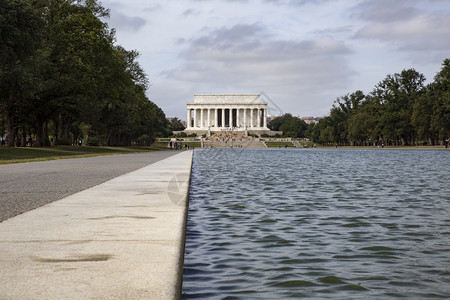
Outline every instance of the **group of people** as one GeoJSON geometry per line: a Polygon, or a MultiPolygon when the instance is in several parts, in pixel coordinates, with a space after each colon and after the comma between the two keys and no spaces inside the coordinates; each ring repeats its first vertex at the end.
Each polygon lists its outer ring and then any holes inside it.
{"type": "MultiPolygon", "coordinates": [[[[33,140],[32,140],[30,136],[27,140],[26,140],[19,138],[16,141],[17,146],[21,147],[24,146],[29,146],[31,147],[35,145],[33,140]],[[24,143],[23,145],[23,141],[25,141],[24,143]]],[[[6,146],[8,143],[8,137],[0,137],[0,142],[1,146],[6,146]]]]}
{"type": "MultiPolygon", "coordinates": [[[[169,144],[169,148],[172,150],[182,150],[183,148],[183,144],[181,140],[177,140],[175,141],[170,141],[169,144]]],[[[189,144],[184,144],[184,148],[186,149],[190,149],[191,148],[189,144]]]]}

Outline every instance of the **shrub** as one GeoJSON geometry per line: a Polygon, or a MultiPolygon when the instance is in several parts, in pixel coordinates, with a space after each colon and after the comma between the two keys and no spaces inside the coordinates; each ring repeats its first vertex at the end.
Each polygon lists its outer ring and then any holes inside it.
{"type": "Polygon", "coordinates": [[[136,139],[136,143],[139,145],[144,146],[149,146],[154,142],[154,138],[153,138],[146,134],[140,136],[136,139]]]}
{"type": "Polygon", "coordinates": [[[89,136],[86,143],[87,146],[99,146],[99,138],[96,136],[93,137],[89,136]]]}
{"type": "Polygon", "coordinates": [[[63,139],[59,139],[56,144],[59,145],[70,145],[72,144],[72,140],[69,138],[61,138],[63,139]]]}

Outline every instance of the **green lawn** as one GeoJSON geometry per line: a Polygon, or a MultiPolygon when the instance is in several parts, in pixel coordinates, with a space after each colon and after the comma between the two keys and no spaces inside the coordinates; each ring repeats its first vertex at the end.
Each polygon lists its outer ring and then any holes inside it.
{"type": "Polygon", "coordinates": [[[313,142],[308,141],[308,142],[303,141],[299,141],[299,143],[302,147],[306,146],[308,148],[313,148],[314,146],[315,144],[317,148],[319,145],[313,142]]]}
{"type": "Polygon", "coordinates": [[[163,150],[167,150],[169,149],[168,146],[168,142],[162,142],[156,141],[158,142],[154,142],[151,147],[157,149],[163,150]]]}
{"type": "Polygon", "coordinates": [[[267,147],[273,148],[271,147],[277,148],[282,147],[280,148],[290,147],[294,147],[293,143],[291,142],[273,142],[267,141],[266,143],[267,147]]]}
{"type": "Polygon", "coordinates": [[[0,164],[50,160],[66,158],[71,158],[97,156],[120,154],[144,152],[163,150],[156,147],[104,147],[81,146],[53,146],[51,147],[44,147],[40,148],[36,147],[18,147],[12,148],[4,147],[0,147],[0,164]]]}
{"type": "Polygon", "coordinates": [[[199,148],[201,147],[201,142],[185,142],[182,144],[188,144],[190,147],[199,148]]]}

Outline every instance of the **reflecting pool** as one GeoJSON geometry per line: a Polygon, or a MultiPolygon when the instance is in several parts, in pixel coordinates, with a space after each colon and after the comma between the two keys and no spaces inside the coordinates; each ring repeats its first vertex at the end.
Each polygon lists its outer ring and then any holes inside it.
{"type": "Polygon", "coordinates": [[[306,297],[311,298],[357,299],[414,298],[450,298],[450,151],[424,150],[399,150],[377,149],[370,150],[338,149],[202,149],[195,150],[192,173],[183,282],[183,294],[185,299],[203,298],[212,299],[277,299],[306,297]]]}

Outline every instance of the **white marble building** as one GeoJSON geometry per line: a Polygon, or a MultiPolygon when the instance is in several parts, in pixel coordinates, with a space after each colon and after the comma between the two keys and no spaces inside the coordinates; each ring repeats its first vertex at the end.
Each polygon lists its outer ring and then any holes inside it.
{"type": "Polygon", "coordinates": [[[226,130],[243,131],[251,130],[252,131],[268,131],[267,124],[267,103],[261,101],[259,94],[255,95],[233,95],[228,94],[224,95],[194,95],[194,101],[187,104],[187,114],[186,131],[222,131],[226,130]]]}

